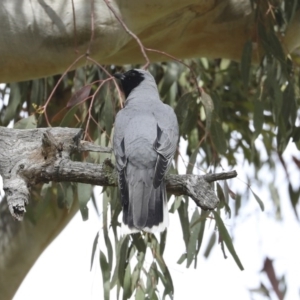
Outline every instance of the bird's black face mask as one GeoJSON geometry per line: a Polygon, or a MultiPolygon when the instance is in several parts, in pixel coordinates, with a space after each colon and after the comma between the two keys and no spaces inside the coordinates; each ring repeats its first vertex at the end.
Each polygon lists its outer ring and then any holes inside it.
{"type": "Polygon", "coordinates": [[[143,74],[142,74],[136,70],[132,69],[124,73],[117,73],[113,75],[113,76],[121,81],[121,83],[122,89],[125,95],[125,98],[127,98],[132,90],[138,86],[144,79],[144,78],[143,74]]]}

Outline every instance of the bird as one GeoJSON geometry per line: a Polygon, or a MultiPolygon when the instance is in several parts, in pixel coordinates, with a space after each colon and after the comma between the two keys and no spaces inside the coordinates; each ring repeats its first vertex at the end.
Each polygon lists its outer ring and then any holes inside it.
{"type": "Polygon", "coordinates": [[[163,103],[160,98],[158,89],[154,78],[148,71],[141,69],[132,69],[124,73],[115,73],[114,77],[118,79],[125,98],[124,107],[116,115],[114,127],[113,147],[116,160],[116,168],[118,175],[118,183],[120,191],[123,214],[122,223],[122,234],[130,234],[142,231],[151,233],[164,231],[169,224],[166,187],[164,177],[170,168],[179,141],[179,130],[177,118],[173,109],[168,105],[163,103]]]}

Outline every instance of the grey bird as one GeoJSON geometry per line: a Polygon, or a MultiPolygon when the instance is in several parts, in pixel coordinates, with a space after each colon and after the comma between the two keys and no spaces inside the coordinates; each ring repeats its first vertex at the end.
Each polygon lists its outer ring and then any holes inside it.
{"type": "Polygon", "coordinates": [[[119,180],[119,184],[123,214],[122,233],[128,234],[140,231],[153,232],[162,232],[168,225],[168,216],[167,197],[164,177],[171,165],[173,157],[177,147],[179,135],[178,122],[173,109],[161,101],[155,80],[149,72],[141,69],[134,69],[122,74],[113,74],[116,78],[120,80],[121,86],[126,98],[124,108],[119,111],[115,119],[113,146],[119,180]]]}

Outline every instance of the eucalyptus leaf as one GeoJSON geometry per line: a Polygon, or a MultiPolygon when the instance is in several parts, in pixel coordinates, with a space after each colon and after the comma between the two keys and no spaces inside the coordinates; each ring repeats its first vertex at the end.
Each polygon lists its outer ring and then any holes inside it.
{"type": "Polygon", "coordinates": [[[252,189],[250,189],[252,193],[260,207],[261,211],[264,211],[264,206],[263,202],[258,196],[256,193],[254,193],[252,189]]]}
{"type": "Polygon", "coordinates": [[[131,290],[131,281],[132,277],[130,264],[129,264],[126,266],[124,278],[123,291],[123,300],[129,299],[130,298],[132,293],[131,290]]]}
{"type": "Polygon", "coordinates": [[[67,106],[68,108],[84,102],[85,101],[86,101],[90,93],[91,89],[91,85],[85,85],[74,93],[71,98],[67,104],[67,106]]]}
{"type": "Polygon", "coordinates": [[[241,63],[241,72],[243,83],[246,89],[248,88],[250,73],[251,62],[252,54],[252,41],[250,40],[246,42],[243,49],[241,63]]]}
{"type": "Polygon", "coordinates": [[[205,109],[206,119],[206,130],[207,132],[210,130],[212,117],[212,113],[214,109],[214,103],[210,95],[209,95],[203,90],[202,89],[201,97],[200,99],[205,109]]]}
{"type": "MultiPolygon", "coordinates": [[[[190,236],[187,249],[187,267],[188,269],[195,257],[196,251],[198,249],[196,249],[198,238],[198,237],[200,230],[201,225],[200,223],[194,226],[190,226],[190,236]]],[[[200,215],[198,209],[196,207],[191,220],[191,224],[192,224],[198,219],[200,215]]]]}
{"type": "Polygon", "coordinates": [[[221,236],[222,236],[222,239],[226,245],[227,248],[230,253],[238,266],[241,269],[239,270],[244,270],[244,268],[240,261],[240,260],[235,250],[233,245],[232,240],[222,220],[217,211],[212,211],[213,214],[221,236]]]}
{"type": "Polygon", "coordinates": [[[110,272],[109,265],[107,261],[107,259],[104,253],[100,250],[100,264],[103,281],[104,299],[105,300],[109,300],[110,298],[110,272]]]}
{"type": "Polygon", "coordinates": [[[219,153],[225,155],[227,150],[227,144],[222,126],[218,121],[213,121],[211,127],[211,138],[218,152],[219,153]]]}
{"type": "Polygon", "coordinates": [[[17,129],[32,129],[37,127],[37,121],[34,114],[26,118],[22,119],[16,123],[14,124],[14,128],[17,129]]]}
{"type": "Polygon", "coordinates": [[[99,232],[97,232],[97,233],[94,240],[92,250],[91,259],[91,263],[90,270],[92,270],[93,263],[95,255],[95,252],[97,247],[99,235],[99,232]]]}
{"type": "Polygon", "coordinates": [[[78,183],[77,184],[77,192],[79,204],[79,206],[83,220],[86,221],[88,218],[88,209],[87,204],[91,197],[92,191],[92,187],[90,184],[78,183]]]}

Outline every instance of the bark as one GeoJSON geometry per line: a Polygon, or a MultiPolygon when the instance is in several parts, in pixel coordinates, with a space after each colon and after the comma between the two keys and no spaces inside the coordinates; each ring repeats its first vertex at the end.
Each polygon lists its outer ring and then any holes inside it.
{"type": "MultiPolygon", "coordinates": [[[[74,128],[42,128],[26,130],[11,129],[2,127],[0,133],[0,149],[2,149],[0,156],[0,173],[3,178],[3,188],[5,192],[9,209],[13,217],[17,220],[22,220],[28,204],[30,195],[30,187],[40,183],[48,183],[49,181],[62,182],[78,182],[104,186],[117,186],[117,175],[111,160],[106,159],[103,164],[96,164],[84,162],[72,161],[71,156],[74,152],[91,151],[97,151],[105,153],[111,153],[111,148],[97,146],[91,143],[85,142],[81,140],[83,130],[74,128]]],[[[168,175],[166,179],[167,191],[176,195],[180,195],[184,194],[190,196],[196,203],[200,207],[206,210],[215,208],[219,202],[209,183],[220,178],[231,178],[236,176],[235,172],[200,176],[194,175],[168,175]]]]}
{"type": "MultiPolygon", "coordinates": [[[[139,45],[124,29],[109,9],[104,0],[75,0],[71,1],[47,0],[20,1],[0,0],[0,18],[1,22],[0,49],[0,82],[6,82],[26,80],[61,73],[67,69],[79,55],[87,53],[101,64],[119,64],[144,62],[139,45]]],[[[253,60],[258,62],[262,52],[260,43],[257,33],[257,24],[250,0],[175,0],[171,1],[151,0],[111,0],[110,2],[115,11],[127,25],[131,31],[137,35],[145,46],[166,52],[178,58],[184,58],[204,56],[210,58],[226,58],[236,60],[240,60],[245,42],[251,39],[254,47],[253,60]]],[[[298,10],[286,33],[281,39],[285,49],[288,53],[300,46],[300,13],[298,10]]],[[[165,56],[156,53],[148,53],[152,61],[168,60],[165,56]]],[[[87,63],[83,57],[74,67],[87,63]]]]}
{"type": "MultiPolygon", "coordinates": [[[[3,178],[3,183],[7,202],[0,202],[0,299],[11,299],[24,278],[38,257],[66,225],[78,210],[78,203],[73,204],[70,209],[59,209],[56,203],[50,202],[51,208],[38,218],[25,218],[23,222],[12,222],[13,218],[17,220],[23,220],[26,205],[29,204],[30,188],[39,183],[45,183],[51,181],[66,181],[87,183],[105,186],[117,186],[117,176],[112,163],[108,158],[103,164],[95,164],[70,160],[74,152],[95,151],[106,153],[111,152],[111,148],[101,147],[81,140],[82,130],[73,128],[44,128],[23,130],[11,129],[0,127],[0,173],[3,178]]],[[[167,175],[166,180],[168,192],[178,195],[184,194],[190,196],[202,209],[214,209],[219,201],[209,183],[214,181],[236,177],[236,171],[226,173],[208,174],[203,176],[189,175],[167,175]]],[[[31,201],[30,207],[38,205],[31,201]]],[[[33,210],[30,215],[34,215],[38,212],[33,210]]]]}

